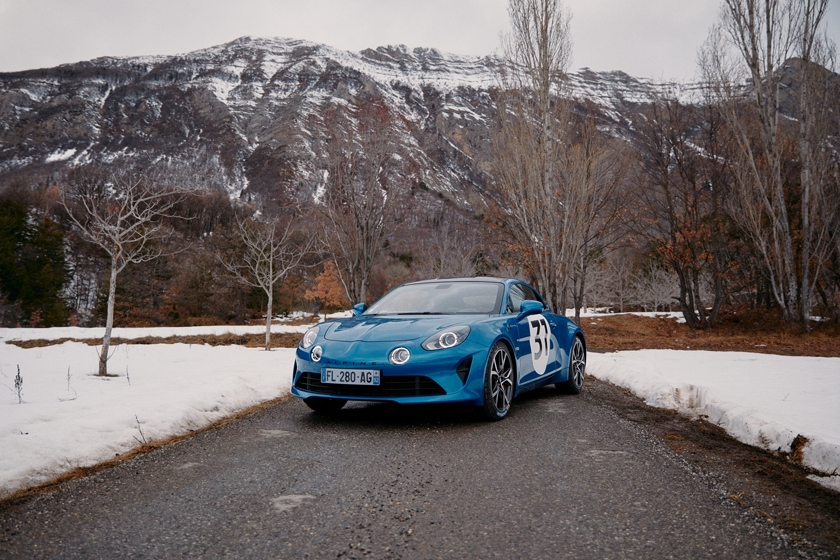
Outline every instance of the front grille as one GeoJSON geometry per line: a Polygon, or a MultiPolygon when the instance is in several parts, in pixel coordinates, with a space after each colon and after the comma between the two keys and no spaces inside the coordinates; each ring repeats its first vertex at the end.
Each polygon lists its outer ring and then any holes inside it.
{"type": "Polygon", "coordinates": [[[295,384],[296,388],[310,392],[335,396],[354,397],[399,397],[444,395],[445,391],[434,381],[424,376],[381,376],[380,386],[343,385],[329,384],[322,383],[320,374],[308,372],[303,372],[295,384]]]}

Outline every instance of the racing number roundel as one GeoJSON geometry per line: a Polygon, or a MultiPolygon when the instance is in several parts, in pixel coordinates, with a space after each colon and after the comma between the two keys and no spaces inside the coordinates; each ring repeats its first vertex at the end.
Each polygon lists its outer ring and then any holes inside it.
{"type": "Polygon", "coordinates": [[[550,343],[550,332],[548,322],[542,314],[538,314],[528,317],[530,333],[530,342],[532,359],[534,370],[537,375],[544,375],[549,361],[550,343]]]}

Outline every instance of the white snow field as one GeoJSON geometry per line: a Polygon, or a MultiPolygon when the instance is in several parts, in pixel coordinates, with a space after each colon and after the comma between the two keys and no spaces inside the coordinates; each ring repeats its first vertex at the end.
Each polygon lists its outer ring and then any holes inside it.
{"type": "Polygon", "coordinates": [[[105,378],[95,376],[98,361],[96,348],[75,341],[31,350],[0,342],[0,499],[26,487],[35,486],[76,467],[90,466],[110,459],[147,441],[184,434],[253,406],[289,394],[294,349],[276,349],[272,351],[236,346],[216,346],[176,344],[117,345],[109,362],[109,371],[120,376],[105,378]],[[22,391],[23,404],[19,404],[14,382],[18,365],[23,380],[22,391]]]}
{"type": "MultiPolygon", "coordinates": [[[[93,465],[135,448],[142,442],[184,434],[244,409],[289,394],[294,349],[276,349],[270,352],[254,348],[177,344],[115,345],[108,370],[119,377],[101,378],[94,375],[97,365],[96,347],[76,342],[25,350],[4,341],[101,337],[101,329],[56,328],[52,329],[0,329],[0,498],[41,483],[77,467],[93,465]],[[13,384],[19,365],[23,380],[21,405],[13,384]]],[[[589,355],[588,374],[629,389],[653,406],[666,407],[716,423],[743,442],[774,450],[789,451],[794,438],[800,434],[809,440],[803,451],[803,463],[829,476],[813,478],[840,491],[840,411],[840,358],[793,357],[730,352],[646,350],[589,355]]],[[[264,332],[264,326],[114,329],[114,336],[126,338],[157,336],[264,332]]],[[[273,324],[273,332],[304,332],[308,326],[293,326],[273,324]]]]}
{"type": "Polygon", "coordinates": [[[825,485],[839,489],[840,474],[840,358],[796,357],[752,353],[672,350],[640,350],[588,355],[587,373],[597,378],[628,389],[652,406],[673,409],[693,417],[701,417],[723,428],[731,435],[742,442],[773,451],[790,452],[793,441],[799,435],[808,439],[802,455],[802,464],[832,477],[813,477],[825,485]]]}
{"type": "MultiPolygon", "coordinates": [[[[164,338],[174,336],[220,335],[229,334],[239,335],[250,334],[265,334],[265,324],[261,325],[236,325],[214,326],[135,328],[113,328],[112,338],[133,339],[148,337],[164,338]]],[[[26,341],[30,340],[87,339],[101,339],[104,335],[104,327],[87,328],[75,327],[56,327],[52,328],[0,328],[0,340],[13,340],[26,341]]],[[[305,332],[308,326],[293,326],[274,323],[271,327],[271,333],[305,332]]]]}

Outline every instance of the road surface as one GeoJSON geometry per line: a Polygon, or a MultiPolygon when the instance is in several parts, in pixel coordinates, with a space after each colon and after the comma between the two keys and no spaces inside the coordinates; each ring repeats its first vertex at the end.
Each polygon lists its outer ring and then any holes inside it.
{"type": "Polygon", "coordinates": [[[637,558],[793,558],[802,550],[724,495],[641,424],[629,421],[592,397],[559,395],[547,387],[517,399],[508,418],[495,424],[482,421],[472,410],[454,407],[405,407],[353,403],[333,417],[312,413],[299,399],[292,399],[90,476],[61,485],[56,491],[0,506],[0,558],[637,558]]]}

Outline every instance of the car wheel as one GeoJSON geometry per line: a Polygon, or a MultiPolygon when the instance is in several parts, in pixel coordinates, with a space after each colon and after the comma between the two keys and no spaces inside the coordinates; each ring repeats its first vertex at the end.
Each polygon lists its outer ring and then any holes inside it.
{"type": "Polygon", "coordinates": [[[512,401],[514,377],[512,355],[507,345],[502,342],[498,342],[491,348],[485,370],[484,393],[484,414],[486,418],[493,421],[500,420],[508,414],[512,401]]]}
{"type": "Polygon", "coordinates": [[[569,364],[569,374],[567,382],[558,383],[554,386],[562,393],[571,394],[579,394],[582,389],[585,375],[586,359],[586,351],[580,337],[576,336],[570,353],[569,364]]]}
{"type": "Polygon", "coordinates": [[[337,399],[317,397],[311,397],[304,400],[305,404],[314,411],[324,413],[336,412],[342,408],[348,401],[344,399],[337,399]]]}

